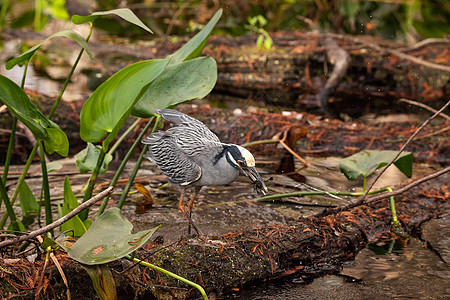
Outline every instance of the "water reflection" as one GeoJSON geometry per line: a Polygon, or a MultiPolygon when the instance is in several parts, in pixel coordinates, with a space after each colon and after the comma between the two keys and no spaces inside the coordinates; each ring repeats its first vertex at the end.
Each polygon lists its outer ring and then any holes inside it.
{"type": "MultiPolygon", "coordinates": [[[[438,256],[424,246],[422,242],[414,238],[405,245],[395,240],[381,245],[371,244],[360,252],[355,260],[345,264],[341,272],[317,278],[310,282],[294,279],[289,283],[268,285],[264,288],[260,287],[249,290],[245,290],[238,296],[243,299],[373,299],[450,299],[450,269],[438,256]]],[[[440,233],[445,238],[450,237],[450,231],[440,233]]]]}

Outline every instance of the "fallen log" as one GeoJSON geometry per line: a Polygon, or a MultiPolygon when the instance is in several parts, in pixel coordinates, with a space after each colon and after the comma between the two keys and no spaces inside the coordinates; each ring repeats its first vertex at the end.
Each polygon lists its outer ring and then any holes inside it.
{"type": "MultiPolygon", "coordinates": [[[[220,294],[243,288],[247,284],[260,280],[275,279],[296,276],[310,276],[319,270],[331,269],[338,271],[342,262],[353,259],[367,243],[394,236],[390,231],[391,214],[386,201],[373,202],[370,206],[360,206],[348,211],[324,218],[304,218],[289,226],[271,226],[238,233],[231,233],[211,240],[187,239],[169,247],[165,247],[147,259],[153,263],[203,285],[206,292],[220,294]]],[[[450,203],[445,197],[446,187],[440,187],[434,183],[436,189],[435,197],[418,196],[416,190],[408,192],[397,200],[400,213],[400,219],[406,232],[411,233],[413,229],[429,218],[448,214],[450,203]]],[[[192,297],[197,293],[170,277],[151,271],[146,274],[146,278],[153,286],[152,291],[158,298],[171,295],[174,290],[179,291],[183,290],[192,297]]],[[[151,248],[152,253],[156,250],[151,248]]]]}
{"type": "Polygon", "coordinates": [[[427,44],[423,47],[407,47],[400,43],[376,39],[372,37],[355,37],[333,34],[319,34],[290,31],[272,33],[275,48],[269,52],[256,49],[255,38],[249,37],[238,38],[233,42],[228,42],[222,37],[212,37],[206,52],[217,60],[219,72],[218,81],[212,95],[220,99],[225,99],[227,95],[234,99],[248,99],[259,100],[269,105],[290,107],[298,109],[317,105],[316,101],[310,101],[311,97],[321,93],[330,75],[333,64],[327,58],[327,42],[331,37],[340,49],[347,52],[350,58],[348,62],[338,61],[344,65],[349,64],[346,76],[337,82],[334,92],[329,100],[330,109],[338,113],[343,111],[351,115],[359,115],[364,112],[370,112],[375,108],[393,112],[396,107],[391,105],[393,101],[403,97],[423,102],[435,102],[437,107],[443,104],[448,96],[448,75],[450,71],[450,59],[445,56],[448,40],[438,43],[427,44]],[[424,76],[430,76],[427,80],[424,76]]]}
{"type": "MultiPolygon", "coordinates": [[[[220,237],[198,238],[185,238],[173,244],[161,245],[159,236],[137,255],[143,259],[202,285],[209,295],[223,295],[229,292],[244,289],[249,285],[268,280],[289,280],[300,277],[307,279],[316,277],[325,272],[339,272],[343,262],[353,259],[366,244],[388,238],[398,237],[390,231],[391,214],[387,200],[380,200],[323,218],[311,217],[303,218],[292,224],[285,226],[271,226],[226,234],[220,237]]],[[[141,266],[134,266],[126,260],[110,263],[117,284],[119,296],[134,294],[141,297],[172,298],[182,299],[199,296],[198,291],[172,278],[141,266]],[[116,273],[125,269],[128,271],[116,273]]],[[[398,216],[406,233],[412,235],[422,223],[429,219],[449,215],[450,203],[448,196],[448,174],[408,191],[396,198],[398,216]]],[[[0,260],[1,273],[0,295],[6,296],[13,286],[21,287],[11,293],[18,295],[33,295],[33,274],[38,274],[45,256],[41,255],[36,262],[30,263],[26,259],[0,260]]],[[[73,297],[91,298],[95,295],[87,273],[77,264],[69,259],[66,254],[60,252],[57,256],[69,280],[69,286],[73,297]]],[[[57,294],[65,294],[65,288],[55,270],[51,268],[45,271],[47,283],[52,282],[44,293],[57,294]]],[[[2,253],[2,257],[7,258],[6,253],[2,253]]]]}

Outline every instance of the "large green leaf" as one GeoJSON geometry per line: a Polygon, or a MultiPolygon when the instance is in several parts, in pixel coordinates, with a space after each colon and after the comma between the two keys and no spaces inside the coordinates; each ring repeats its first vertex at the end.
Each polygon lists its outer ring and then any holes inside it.
{"type": "Polygon", "coordinates": [[[222,14],[222,9],[219,9],[204,28],[191,39],[182,47],[173,54],[172,53],[171,58],[170,65],[176,64],[198,57],[201,53],[206,44],[209,37],[215,25],[216,25],[222,14]]]}
{"type": "Polygon", "coordinates": [[[153,33],[150,28],[147,27],[130,9],[126,8],[117,9],[106,11],[99,12],[95,12],[88,16],[84,16],[74,15],[72,17],[72,22],[77,25],[92,22],[96,19],[101,16],[107,15],[114,14],[129,22],[138,26],[151,33],[153,33]]]}
{"type": "MultiPolygon", "coordinates": [[[[62,211],[63,217],[73,210],[79,206],[78,202],[75,195],[72,190],[69,180],[68,176],[66,175],[64,183],[64,201],[62,211]]],[[[73,230],[75,236],[79,237],[85,233],[87,229],[85,225],[81,219],[76,215],[61,225],[61,232],[64,232],[68,230],[73,230]]]]}
{"type": "MultiPolygon", "coordinates": [[[[76,165],[80,172],[81,173],[86,173],[94,170],[97,164],[102,148],[100,145],[95,146],[91,143],[88,143],[86,148],[80,151],[76,156],[76,165]]],[[[100,171],[101,174],[103,174],[107,171],[109,164],[112,159],[112,155],[106,152],[100,171]]]]}
{"type": "Polygon", "coordinates": [[[18,57],[10,60],[6,63],[6,69],[10,69],[17,65],[23,65],[24,62],[28,61],[37,49],[43,44],[49,40],[56,37],[65,37],[70,38],[77,42],[86,52],[92,61],[94,61],[94,58],[85,40],[82,36],[75,32],[71,30],[65,30],[56,33],[46,38],[42,42],[35,46],[31,48],[27,51],[18,57]]]}
{"type": "Polygon", "coordinates": [[[197,98],[204,98],[213,88],[217,79],[217,66],[215,61],[210,57],[201,57],[177,64],[168,66],[150,86],[136,104],[132,111],[132,114],[140,117],[147,118],[153,115],[153,108],[164,108],[178,104],[182,102],[197,98]]]}
{"type": "Polygon", "coordinates": [[[44,141],[46,151],[50,154],[56,151],[59,155],[67,156],[69,147],[69,143],[67,137],[57,124],[46,118],[42,113],[30,100],[24,91],[19,86],[9,79],[1,75],[0,76],[0,99],[16,117],[32,131],[36,138],[44,141]]]}
{"type": "Polygon", "coordinates": [[[105,134],[110,133],[107,139],[107,144],[111,141],[128,118],[132,108],[141,95],[141,90],[152,82],[164,69],[168,63],[168,59],[159,59],[139,62],[128,66],[116,73],[96,89],[83,106],[80,117],[80,134],[83,140],[90,142],[95,142],[101,139],[105,134]]]}
{"type": "MultiPolygon", "coordinates": [[[[379,151],[375,150],[364,150],[341,160],[339,164],[340,169],[349,180],[356,180],[360,175],[367,177],[376,170],[388,164],[398,153],[398,151],[388,150],[379,151]]],[[[396,160],[394,164],[399,170],[407,176],[411,178],[412,174],[413,154],[410,152],[402,152],[400,156],[396,160]]]]}
{"type": "Polygon", "coordinates": [[[120,209],[114,207],[106,211],[96,219],[86,233],[73,244],[64,237],[59,237],[56,241],[69,255],[71,258],[81,263],[89,265],[95,265],[107,263],[121,258],[135,251],[145,244],[158,227],[152,229],[146,230],[131,234],[132,224],[121,214],[120,209]]]}

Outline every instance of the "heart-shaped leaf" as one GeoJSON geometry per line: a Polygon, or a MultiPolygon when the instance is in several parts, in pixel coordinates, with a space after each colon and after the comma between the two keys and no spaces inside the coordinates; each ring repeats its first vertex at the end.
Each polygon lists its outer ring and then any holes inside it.
{"type": "Polygon", "coordinates": [[[6,69],[10,70],[16,65],[22,66],[24,62],[28,61],[37,49],[41,47],[44,43],[53,38],[58,37],[65,37],[70,38],[77,42],[86,52],[92,61],[94,61],[94,58],[85,40],[82,36],[75,32],[71,30],[64,30],[51,35],[45,39],[40,43],[19,56],[10,60],[6,63],[6,69]]]}
{"type": "Polygon", "coordinates": [[[83,140],[87,142],[97,142],[109,132],[109,136],[105,139],[104,144],[108,145],[128,118],[132,108],[141,95],[141,90],[152,82],[164,69],[168,63],[168,59],[157,59],[139,62],[128,66],[118,72],[97,88],[85,103],[81,111],[80,120],[80,134],[83,140]]]}
{"type": "Polygon", "coordinates": [[[69,143],[66,135],[55,123],[45,117],[42,113],[30,100],[24,91],[15,83],[9,79],[1,75],[0,76],[0,99],[8,108],[11,112],[16,117],[32,131],[36,138],[44,141],[46,152],[50,154],[56,152],[63,156],[67,156],[69,147],[69,143]]]}
{"type": "Polygon", "coordinates": [[[165,108],[170,106],[174,106],[180,103],[197,98],[202,98],[209,94],[216,82],[217,78],[217,66],[215,60],[210,57],[200,57],[174,65],[168,66],[149,87],[133,108],[132,114],[144,118],[150,117],[154,115],[153,108],[165,108]]]}
{"type": "MultiPolygon", "coordinates": [[[[388,164],[398,153],[398,151],[388,150],[379,151],[375,150],[365,150],[341,160],[339,164],[340,169],[349,180],[356,180],[360,175],[367,177],[376,170],[388,164]]],[[[394,164],[399,170],[407,176],[411,178],[412,174],[413,154],[410,152],[402,152],[400,156],[396,160],[394,164]]]]}
{"type": "Polygon", "coordinates": [[[121,258],[135,251],[145,244],[158,227],[152,229],[146,230],[131,234],[132,225],[122,214],[119,209],[114,207],[107,210],[94,221],[86,233],[73,244],[70,240],[63,236],[59,238],[55,241],[68,253],[71,258],[81,263],[89,265],[95,265],[107,263],[121,258]]]}
{"type": "MultiPolygon", "coordinates": [[[[97,164],[102,148],[100,145],[95,146],[91,143],[88,143],[86,148],[79,152],[76,156],[76,165],[80,172],[81,173],[86,173],[94,170],[97,164]]],[[[108,153],[105,156],[102,166],[101,165],[100,173],[103,174],[107,171],[109,164],[112,159],[112,155],[108,153]]]]}
{"type": "Polygon", "coordinates": [[[147,27],[130,9],[126,8],[117,9],[106,11],[99,12],[95,12],[88,16],[84,16],[74,15],[72,17],[72,22],[77,25],[95,21],[98,17],[107,15],[114,14],[131,23],[138,26],[151,33],[153,33],[150,28],[147,27]]]}
{"type": "MultiPolygon", "coordinates": [[[[68,176],[66,174],[64,184],[64,201],[62,211],[62,216],[66,215],[73,210],[79,206],[78,202],[75,195],[72,190],[69,180],[68,176]]],[[[68,230],[73,230],[75,236],[79,237],[85,233],[87,229],[85,225],[78,216],[78,214],[61,225],[61,232],[64,232],[68,230]]]]}
{"type": "Polygon", "coordinates": [[[170,65],[177,64],[197,57],[201,54],[214,27],[219,20],[222,14],[222,9],[219,9],[204,28],[191,39],[183,46],[173,54],[168,57],[171,57],[170,65]]]}

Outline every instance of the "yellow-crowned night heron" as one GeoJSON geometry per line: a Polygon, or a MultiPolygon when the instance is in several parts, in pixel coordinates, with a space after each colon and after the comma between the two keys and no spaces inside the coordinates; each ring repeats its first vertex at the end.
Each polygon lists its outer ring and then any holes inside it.
{"type": "Polygon", "coordinates": [[[154,162],[169,179],[169,182],[179,185],[181,192],[179,206],[180,210],[199,235],[201,235],[200,231],[192,221],[191,217],[194,201],[198,193],[203,186],[226,185],[236,180],[240,174],[247,176],[255,185],[255,190],[267,194],[267,187],[255,168],[255,160],[252,154],[246,149],[238,145],[222,143],[215,134],[208,129],[206,125],[194,118],[172,109],[157,109],[153,111],[172,123],[172,127],[166,131],[154,133],[141,141],[149,146],[145,157],[154,162]],[[188,204],[188,214],[186,214],[183,201],[185,192],[187,187],[194,187],[194,192],[188,204]]]}

